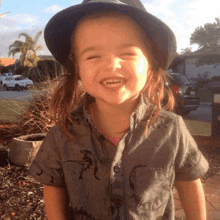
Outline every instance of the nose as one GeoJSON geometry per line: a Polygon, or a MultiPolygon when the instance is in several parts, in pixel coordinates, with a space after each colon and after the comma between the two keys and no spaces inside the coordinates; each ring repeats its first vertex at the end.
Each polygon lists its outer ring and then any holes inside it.
{"type": "Polygon", "coordinates": [[[113,55],[109,55],[111,56],[106,56],[104,59],[103,65],[103,69],[107,71],[114,71],[118,69],[121,69],[121,62],[120,58],[117,57],[113,55]]]}

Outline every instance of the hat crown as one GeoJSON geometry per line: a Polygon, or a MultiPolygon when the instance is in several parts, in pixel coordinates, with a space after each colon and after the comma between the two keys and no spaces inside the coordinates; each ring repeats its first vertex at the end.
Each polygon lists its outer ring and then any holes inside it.
{"type": "Polygon", "coordinates": [[[152,42],[153,46],[153,55],[162,69],[167,69],[176,55],[176,39],[174,34],[170,28],[162,21],[151,14],[147,12],[147,11],[141,1],[142,0],[82,0],[83,3],[72,6],[61,11],[52,17],[45,28],[44,35],[46,44],[48,48],[52,54],[60,63],[64,65],[68,59],[69,55],[71,51],[71,41],[72,33],[80,19],[89,14],[93,14],[98,13],[105,11],[115,11],[124,14],[128,16],[138,23],[143,29],[149,38],[152,42]]]}
{"type": "Polygon", "coordinates": [[[144,6],[140,0],[85,0],[81,3],[83,4],[90,3],[107,3],[122,4],[128,5],[128,6],[136,8],[142,10],[146,11],[145,7],[144,6]]]}

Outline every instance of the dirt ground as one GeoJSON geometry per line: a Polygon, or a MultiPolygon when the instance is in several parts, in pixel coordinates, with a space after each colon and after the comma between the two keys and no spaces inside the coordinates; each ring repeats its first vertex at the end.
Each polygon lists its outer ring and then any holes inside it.
{"type": "MultiPolygon", "coordinates": [[[[32,178],[28,174],[28,167],[20,167],[15,165],[10,162],[10,165],[5,159],[7,156],[7,152],[9,149],[10,139],[3,139],[1,134],[0,136],[0,159],[1,163],[0,170],[0,219],[9,220],[45,220],[46,218],[43,199],[43,186],[37,182],[32,178]]],[[[206,136],[194,136],[199,148],[204,155],[207,159],[210,165],[209,171],[207,173],[202,179],[203,182],[206,179],[215,175],[220,175],[220,140],[214,140],[210,137],[206,136]]],[[[1,125],[0,127],[0,135],[1,133],[1,125]]]]}

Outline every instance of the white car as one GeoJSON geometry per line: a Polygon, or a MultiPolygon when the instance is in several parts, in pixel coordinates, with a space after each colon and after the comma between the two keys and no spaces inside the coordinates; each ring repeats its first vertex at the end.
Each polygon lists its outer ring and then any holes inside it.
{"type": "Polygon", "coordinates": [[[0,75],[0,84],[2,84],[3,79],[9,76],[12,76],[12,73],[4,73],[0,75]]]}
{"type": "Polygon", "coordinates": [[[16,75],[12,76],[4,77],[2,80],[2,84],[5,89],[6,90],[11,89],[15,89],[19,91],[20,90],[23,88],[24,89],[30,88],[33,84],[33,81],[21,75],[16,75]]]}

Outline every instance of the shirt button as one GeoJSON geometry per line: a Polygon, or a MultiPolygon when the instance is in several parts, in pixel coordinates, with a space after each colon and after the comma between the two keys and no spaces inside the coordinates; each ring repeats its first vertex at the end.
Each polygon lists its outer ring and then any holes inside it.
{"type": "Polygon", "coordinates": [[[119,173],[120,171],[120,167],[116,165],[115,167],[114,165],[114,171],[115,173],[119,173]]]}

